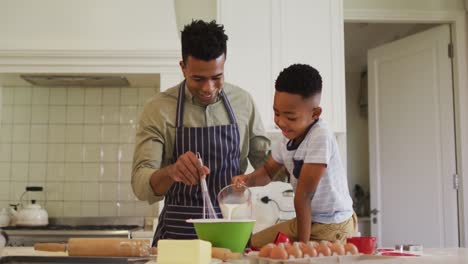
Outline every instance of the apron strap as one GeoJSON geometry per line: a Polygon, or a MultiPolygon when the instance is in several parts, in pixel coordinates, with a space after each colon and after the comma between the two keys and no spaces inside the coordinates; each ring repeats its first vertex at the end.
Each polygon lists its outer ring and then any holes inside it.
{"type": "Polygon", "coordinates": [[[184,110],[184,106],[185,90],[185,86],[186,80],[184,80],[179,86],[179,93],[177,102],[176,127],[179,128],[183,126],[184,110]]]}
{"type": "Polygon", "coordinates": [[[228,112],[228,114],[231,120],[232,124],[237,124],[236,118],[235,117],[234,112],[226,95],[223,89],[222,89],[220,93],[223,100],[225,106],[228,112]]]}
{"type": "MultiPolygon", "coordinates": [[[[179,86],[179,93],[177,103],[176,125],[177,129],[183,126],[184,118],[184,106],[185,92],[185,88],[186,80],[184,80],[179,86]]],[[[221,89],[220,95],[222,99],[228,113],[228,115],[233,125],[237,123],[234,113],[234,112],[224,91],[225,90],[221,89]]]]}

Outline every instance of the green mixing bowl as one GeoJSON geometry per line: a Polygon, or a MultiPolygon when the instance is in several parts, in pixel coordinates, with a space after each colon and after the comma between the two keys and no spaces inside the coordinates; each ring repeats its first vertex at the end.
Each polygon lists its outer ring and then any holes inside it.
{"type": "Polygon", "coordinates": [[[188,219],[187,223],[193,223],[198,237],[199,239],[211,242],[213,247],[218,247],[227,248],[234,252],[243,252],[250,237],[256,220],[239,220],[217,219],[188,219]]]}

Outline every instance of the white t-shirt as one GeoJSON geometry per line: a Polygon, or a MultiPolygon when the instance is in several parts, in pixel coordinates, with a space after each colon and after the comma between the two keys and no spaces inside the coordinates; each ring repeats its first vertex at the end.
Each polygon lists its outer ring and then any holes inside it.
{"type": "Polygon", "coordinates": [[[333,223],[340,223],[350,218],[353,213],[352,200],[349,193],[346,173],[343,167],[335,137],[323,120],[319,119],[310,129],[302,142],[297,148],[288,150],[288,139],[284,138],[279,141],[274,143],[272,150],[272,158],[277,162],[284,165],[290,174],[290,180],[295,192],[301,167],[301,163],[315,163],[326,164],[327,168],[320,180],[315,193],[311,202],[312,216],[312,221],[326,224],[333,223]]]}

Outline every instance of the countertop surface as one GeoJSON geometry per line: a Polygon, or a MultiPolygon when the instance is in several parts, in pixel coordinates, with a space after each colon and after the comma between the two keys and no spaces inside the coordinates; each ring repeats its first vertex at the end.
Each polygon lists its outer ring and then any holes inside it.
{"type": "MultiPolygon", "coordinates": [[[[396,263],[421,264],[433,264],[437,263],[450,264],[457,264],[468,263],[468,248],[451,248],[449,249],[425,249],[422,256],[412,257],[390,257],[366,255],[358,256],[331,257],[323,258],[316,258],[313,263],[375,263],[390,264],[396,263]]],[[[5,247],[1,255],[4,256],[67,256],[67,253],[63,252],[50,252],[36,251],[31,247],[5,247]]],[[[275,261],[270,261],[270,263],[275,264],[312,263],[313,262],[301,262],[285,261],[281,262],[275,261]]],[[[241,260],[230,262],[223,262],[226,263],[249,263],[248,259],[241,260]]],[[[156,264],[156,261],[150,261],[146,264],[156,264]]],[[[220,260],[214,260],[213,263],[220,263],[220,260]]]]}

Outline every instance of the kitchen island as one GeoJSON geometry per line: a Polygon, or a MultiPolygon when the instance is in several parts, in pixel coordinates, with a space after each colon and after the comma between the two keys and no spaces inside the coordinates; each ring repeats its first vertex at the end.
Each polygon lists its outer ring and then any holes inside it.
{"type": "MultiPolygon", "coordinates": [[[[332,263],[359,263],[368,264],[372,263],[381,264],[395,264],[399,263],[412,264],[457,264],[468,263],[468,248],[454,248],[452,249],[425,249],[423,256],[411,257],[390,257],[366,255],[356,256],[317,258],[312,262],[302,261],[297,261],[270,262],[277,264],[288,264],[323,263],[331,264],[332,263]]],[[[68,255],[64,252],[46,252],[36,251],[31,247],[5,247],[2,253],[2,257],[11,256],[40,256],[63,257],[68,255]]],[[[242,263],[249,264],[253,264],[256,262],[250,262],[248,257],[244,257],[244,259],[225,263],[234,263],[238,264],[242,263]]],[[[154,264],[158,263],[153,259],[148,259],[145,261],[139,262],[137,263],[154,264]]],[[[220,263],[220,261],[213,261],[213,263],[220,263]]],[[[102,262],[106,264],[111,262],[102,262]]],[[[4,263],[1,260],[0,258],[0,263],[4,263]]]]}

